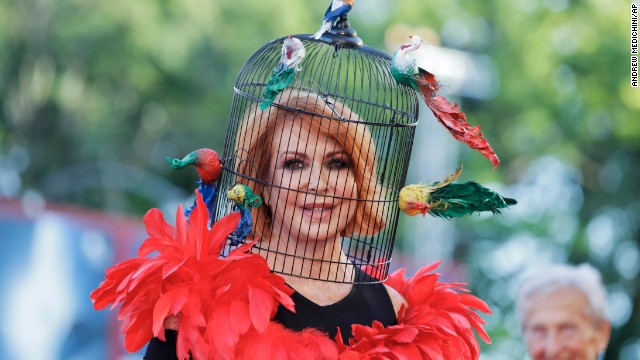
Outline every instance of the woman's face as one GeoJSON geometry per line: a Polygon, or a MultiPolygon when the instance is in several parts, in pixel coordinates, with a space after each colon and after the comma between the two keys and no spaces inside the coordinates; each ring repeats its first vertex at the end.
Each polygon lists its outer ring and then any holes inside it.
{"type": "Polygon", "coordinates": [[[350,200],[358,193],[351,158],[334,139],[323,134],[318,134],[317,130],[301,127],[299,123],[308,119],[298,119],[293,123],[288,121],[276,128],[271,149],[269,169],[266,180],[275,186],[266,190],[265,199],[272,212],[272,238],[277,239],[292,238],[302,241],[315,240],[320,241],[337,239],[356,211],[356,200],[350,200]]]}

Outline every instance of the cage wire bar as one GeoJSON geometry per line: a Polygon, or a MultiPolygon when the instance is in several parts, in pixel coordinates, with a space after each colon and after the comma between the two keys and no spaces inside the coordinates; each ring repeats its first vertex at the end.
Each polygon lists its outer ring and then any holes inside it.
{"type": "MultiPolygon", "coordinates": [[[[219,180],[214,216],[217,220],[233,211],[233,203],[226,198],[226,192],[237,183],[247,184],[265,199],[261,207],[252,211],[253,230],[248,239],[260,237],[253,250],[264,256],[274,272],[299,277],[346,283],[367,283],[383,281],[387,278],[398,221],[397,197],[405,182],[418,115],[418,97],[412,89],[396,83],[390,72],[390,56],[369,46],[351,46],[312,39],[311,35],[293,35],[304,43],[306,55],[294,82],[264,111],[258,110],[264,88],[280,58],[284,37],[269,42],[252,55],[241,69],[234,85],[234,96],[222,156],[224,170],[219,180]],[[292,230],[272,233],[272,223],[260,220],[266,211],[268,219],[288,204],[272,200],[301,195],[310,201],[349,202],[345,216],[353,213],[351,230],[340,233],[343,256],[340,261],[329,261],[327,251],[339,251],[334,248],[327,249],[322,241],[293,239],[292,230]],[[292,172],[279,178],[267,176],[273,166],[272,151],[296,150],[314,157],[316,149],[322,153],[333,152],[327,146],[320,148],[313,141],[320,129],[348,154],[356,181],[352,188],[336,190],[352,196],[331,196],[304,188],[298,184],[313,179],[295,179],[297,173],[292,172]],[[323,276],[317,267],[328,269],[341,263],[366,269],[373,278],[365,277],[359,271],[357,278],[345,278],[326,270],[323,276]],[[283,136],[284,128],[296,132],[302,143],[297,144],[283,136]],[[270,119],[288,118],[279,128],[268,131],[270,119]],[[305,260],[313,260],[311,268],[299,266],[305,260]],[[376,219],[383,219],[385,224],[375,223],[376,219]]],[[[331,175],[326,186],[340,187],[339,176],[331,175]]],[[[233,247],[228,244],[223,253],[224,257],[233,247]]],[[[291,227],[304,226],[301,221],[291,227]]]]}

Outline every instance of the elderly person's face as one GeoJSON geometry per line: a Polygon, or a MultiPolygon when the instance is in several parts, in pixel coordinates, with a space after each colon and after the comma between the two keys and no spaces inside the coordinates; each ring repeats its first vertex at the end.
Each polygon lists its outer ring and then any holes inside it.
{"type": "Polygon", "coordinates": [[[523,328],[525,338],[529,353],[534,360],[561,360],[565,359],[582,360],[596,360],[599,352],[605,349],[609,340],[610,326],[608,322],[595,320],[589,310],[589,305],[586,297],[580,290],[573,288],[566,288],[543,294],[534,295],[526,300],[523,328]]]}
{"type": "Polygon", "coordinates": [[[274,185],[264,198],[272,210],[273,238],[289,237],[301,240],[316,240],[320,241],[336,239],[346,227],[349,220],[353,217],[356,210],[356,201],[347,199],[355,197],[357,191],[352,161],[348,153],[332,138],[299,125],[302,120],[293,123],[287,122],[276,129],[273,139],[282,139],[272,144],[269,169],[267,179],[274,185]]]}

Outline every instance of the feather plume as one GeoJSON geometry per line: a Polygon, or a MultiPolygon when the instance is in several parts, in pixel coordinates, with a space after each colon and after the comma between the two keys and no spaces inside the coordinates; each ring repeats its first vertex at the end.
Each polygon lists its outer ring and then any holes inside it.
{"type": "Polygon", "coordinates": [[[265,87],[263,93],[263,101],[259,104],[260,110],[266,110],[269,106],[282,91],[293,83],[296,73],[296,68],[287,68],[283,65],[279,65],[274,69],[273,73],[265,87]]]}
{"type": "Polygon", "coordinates": [[[428,213],[433,216],[449,219],[487,211],[494,213],[500,213],[500,209],[517,204],[516,199],[506,198],[491,190],[473,181],[460,184],[453,183],[459,176],[462,170],[462,166],[443,180],[430,185],[422,184],[416,184],[408,185],[401,189],[398,200],[399,209],[411,216],[428,213]]]}
{"type": "Polygon", "coordinates": [[[237,359],[256,360],[269,360],[273,359],[284,360],[304,359],[325,360],[334,360],[338,359],[338,351],[337,344],[323,333],[317,330],[309,328],[300,332],[296,332],[288,329],[276,322],[271,322],[263,333],[250,333],[240,341],[236,355],[237,359]]]}
{"type": "Polygon", "coordinates": [[[477,150],[485,157],[490,160],[495,169],[499,164],[499,159],[485,138],[479,126],[472,127],[466,121],[466,116],[455,103],[453,105],[438,93],[440,86],[434,74],[418,66],[415,58],[408,54],[420,48],[426,43],[418,36],[413,35],[410,44],[402,44],[393,56],[391,64],[391,73],[398,83],[411,87],[419,93],[436,118],[457,140],[465,143],[473,149],[477,150]]]}
{"type": "Polygon", "coordinates": [[[280,303],[293,312],[294,304],[290,297],[293,290],[286,285],[282,277],[272,274],[264,258],[248,252],[256,240],[233,250],[225,259],[219,256],[228,236],[236,227],[240,219],[240,214],[233,213],[217,221],[210,230],[207,226],[209,215],[201,196],[196,190],[196,205],[187,222],[180,205],[176,215],[176,229],[167,223],[158,208],[150,210],[144,219],[149,237],[140,247],[137,258],[127,260],[106,270],[106,279],[90,295],[96,309],[102,309],[112,303],[112,307],[120,305],[118,317],[122,322],[122,330],[125,336],[125,347],[129,352],[137,351],[155,336],[164,341],[163,321],[170,315],[181,316],[177,341],[177,355],[179,359],[187,359],[191,356],[197,359],[233,359],[237,342],[249,332],[264,332],[280,303]]]}
{"type": "Polygon", "coordinates": [[[154,336],[164,340],[164,320],[170,315],[180,316],[176,348],[178,359],[317,359],[321,360],[348,359],[424,359],[445,358],[478,359],[479,348],[474,329],[485,342],[491,341],[482,327],[484,322],[476,312],[490,313],[488,306],[480,299],[467,293],[462,283],[447,284],[439,282],[439,274],[432,273],[440,263],[421,268],[412,278],[405,280],[405,270],[394,272],[385,283],[395,289],[406,299],[408,307],[402,306],[398,315],[399,324],[386,328],[376,321],[370,326],[352,325],[353,338],[345,346],[339,333],[334,342],[321,332],[310,329],[298,332],[286,329],[272,319],[279,305],[294,311],[294,304],[290,297],[293,291],[280,276],[272,273],[263,257],[249,252],[256,240],[238,247],[225,258],[218,257],[227,237],[239,222],[239,214],[232,214],[217,221],[211,229],[207,228],[208,214],[201,196],[196,191],[196,207],[187,222],[180,206],[177,212],[175,229],[165,221],[160,210],[152,209],[144,218],[149,237],[139,249],[139,256],[107,269],[105,281],[90,294],[96,309],[120,306],[118,317],[121,321],[127,351],[137,351],[154,336]]]}
{"type": "Polygon", "coordinates": [[[400,270],[391,275],[385,284],[392,287],[404,297],[408,304],[407,308],[402,307],[398,317],[399,325],[386,327],[375,321],[372,326],[352,325],[353,336],[348,345],[343,344],[340,334],[336,337],[341,354],[340,360],[366,359],[478,359],[480,351],[478,343],[472,330],[476,330],[483,341],[490,343],[490,339],[482,327],[484,322],[476,312],[490,313],[490,309],[483,301],[472,295],[466,294],[462,284],[448,284],[439,282],[439,274],[431,273],[441,264],[437,262],[419,270],[412,278],[405,280],[405,269],[400,270]]]}
{"type": "Polygon", "coordinates": [[[433,204],[429,212],[433,216],[444,218],[450,218],[466,216],[478,212],[483,212],[488,211],[494,214],[500,213],[500,209],[517,204],[516,199],[507,198],[503,197],[497,193],[475,182],[471,181],[461,184],[451,184],[437,189],[432,192],[431,197],[433,204]]]}
{"type": "Polygon", "coordinates": [[[481,130],[479,125],[474,127],[470,126],[466,120],[466,116],[460,109],[456,103],[452,105],[446,98],[436,93],[440,88],[438,82],[433,74],[419,67],[419,72],[414,75],[416,89],[421,95],[425,102],[439,122],[450,132],[455,139],[464,143],[481,153],[484,157],[491,161],[494,168],[498,166],[500,162],[496,154],[489,144],[481,130]]]}

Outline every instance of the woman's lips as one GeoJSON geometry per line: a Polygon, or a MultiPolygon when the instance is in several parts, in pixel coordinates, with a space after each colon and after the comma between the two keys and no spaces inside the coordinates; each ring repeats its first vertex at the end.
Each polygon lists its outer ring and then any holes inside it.
{"type": "Polygon", "coordinates": [[[311,204],[306,204],[302,207],[303,211],[303,215],[310,218],[314,220],[322,220],[330,217],[332,213],[335,206],[333,204],[317,203],[309,203],[311,204]]]}

